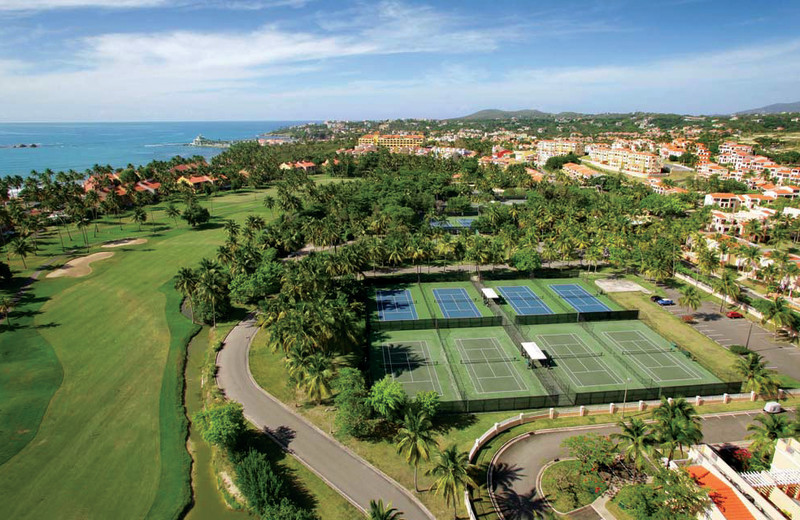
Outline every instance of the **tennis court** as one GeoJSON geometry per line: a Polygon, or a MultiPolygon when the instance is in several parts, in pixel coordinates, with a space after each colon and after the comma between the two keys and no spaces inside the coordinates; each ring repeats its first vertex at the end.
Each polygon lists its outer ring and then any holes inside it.
{"type": "Polygon", "coordinates": [[[402,383],[406,392],[412,396],[420,392],[436,391],[439,395],[443,395],[443,389],[435,370],[436,361],[432,359],[430,347],[426,341],[406,341],[395,343],[381,343],[381,350],[384,374],[390,375],[396,380],[402,383]]]}
{"type": "Polygon", "coordinates": [[[376,294],[376,299],[380,321],[415,320],[419,318],[409,290],[397,289],[399,290],[378,290],[376,294]]]}
{"type": "Polygon", "coordinates": [[[527,286],[498,286],[499,291],[503,297],[512,307],[517,315],[535,315],[552,314],[554,313],[536,293],[527,286]]]}
{"type": "Polygon", "coordinates": [[[622,355],[628,359],[643,373],[657,383],[675,384],[690,383],[695,383],[705,380],[706,376],[700,371],[691,365],[689,360],[684,357],[680,352],[657,344],[640,331],[636,330],[623,330],[619,331],[602,331],[603,338],[622,355]]]}
{"type": "Polygon", "coordinates": [[[577,284],[551,284],[550,288],[578,312],[598,312],[609,311],[612,309],[592,295],[585,289],[581,286],[577,284]]]}
{"type": "Polygon", "coordinates": [[[438,288],[433,290],[435,300],[445,318],[463,318],[480,317],[482,315],[467,292],[465,288],[438,288]]]}
{"type": "Polygon", "coordinates": [[[623,384],[623,380],[619,378],[602,357],[603,353],[590,347],[578,334],[573,333],[537,334],[536,339],[538,344],[547,355],[555,361],[556,366],[562,368],[567,376],[574,385],[581,388],[604,387],[623,384]]]}
{"type": "Polygon", "coordinates": [[[483,395],[526,390],[526,385],[514,364],[525,363],[520,356],[513,357],[504,351],[497,338],[493,337],[455,339],[455,344],[467,372],[475,387],[475,393],[483,395]]]}

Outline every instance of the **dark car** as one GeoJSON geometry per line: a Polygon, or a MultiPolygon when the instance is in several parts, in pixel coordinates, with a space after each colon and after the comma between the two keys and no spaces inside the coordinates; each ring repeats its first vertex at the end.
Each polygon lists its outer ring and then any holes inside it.
{"type": "Polygon", "coordinates": [[[661,306],[670,306],[675,304],[673,300],[664,298],[665,299],[659,299],[656,303],[661,306]]]}
{"type": "Polygon", "coordinates": [[[737,311],[731,311],[726,313],[726,317],[733,319],[738,319],[745,318],[743,314],[737,311]]]}
{"type": "Polygon", "coordinates": [[[663,297],[656,295],[654,295],[650,297],[650,299],[652,302],[656,302],[662,299],[663,297]]]}

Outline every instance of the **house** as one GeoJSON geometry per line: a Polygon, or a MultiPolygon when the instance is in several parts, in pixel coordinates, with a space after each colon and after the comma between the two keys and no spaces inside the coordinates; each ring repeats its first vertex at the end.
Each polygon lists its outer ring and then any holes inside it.
{"type": "Polygon", "coordinates": [[[668,195],[689,193],[689,191],[683,188],[675,186],[671,187],[664,185],[662,179],[650,179],[649,183],[654,192],[661,195],[668,195]]]}
{"type": "Polygon", "coordinates": [[[749,145],[739,144],[732,141],[722,143],[719,147],[719,154],[737,153],[741,153],[747,155],[752,155],[753,151],[753,147],[749,145]]]}
{"type": "Polygon", "coordinates": [[[741,201],[737,195],[732,193],[708,193],[704,199],[704,206],[710,206],[715,205],[725,209],[736,209],[739,205],[741,201]]]}
{"type": "Polygon", "coordinates": [[[145,180],[137,183],[134,188],[136,192],[148,192],[154,195],[156,195],[161,186],[160,182],[145,180]]]}
{"type": "Polygon", "coordinates": [[[200,176],[182,176],[177,179],[177,184],[183,184],[191,187],[194,189],[201,187],[208,184],[213,184],[216,182],[212,178],[206,175],[202,175],[200,176]]]}
{"type": "Polygon", "coordinates": [[[316,164],[310,161],[298,161],[296,162],[285,162],[279,165],[279,170],[302,170],[308,174],[312,174],[316,172],[317,168],[316,164]]]}
{"type": "Polygon", "coordinates": [[[703,177],[708,178],[715,175],[723,179],[728,177],[729,173],[728,169],[715,163],[711,162],[705,162],[707,163],[702,163],[697,166],[696,170],[699,176],[703,177]]]}
{"type": "Polygon", "coordinates": [[[573,178],[581,180],[587,180],[606,175],[602,173],[580,164],[572,163],[565,163],[562,170],[565,174],[573,178]]]}

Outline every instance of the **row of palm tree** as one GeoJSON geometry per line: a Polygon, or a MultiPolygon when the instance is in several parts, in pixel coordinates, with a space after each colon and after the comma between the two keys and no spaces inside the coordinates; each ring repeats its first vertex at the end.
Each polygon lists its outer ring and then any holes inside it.
{"type": "Polygon", "coordinates": [[[211,314],[212,326],[216,328],[217,305],[227,297],[229,277],[220,264],[214,261],[203,258],[196,270],[186,267],[180,268],[175,279],[174,288],[183,295],[190,307],[191,318],[194,323],[194,307],[196,303],[200,302],[211,307],[211,314]]]}

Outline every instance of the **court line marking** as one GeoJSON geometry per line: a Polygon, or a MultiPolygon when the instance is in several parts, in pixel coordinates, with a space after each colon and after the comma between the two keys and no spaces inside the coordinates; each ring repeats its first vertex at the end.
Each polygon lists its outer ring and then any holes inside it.
{"type": "MultiPolygon", "coordinates": [[[[578,387],[585,388],[601,387],[616,384],[622,384],[623,382],[600,357],[591,357],[596,363],[598,369],[589,370],[589,367],[583,362],[581,358],[574,358],[560,359],[560,366],[570,380],[578,387]],[[592,384],[584,384],[578,374],[600,373],[605,372],[613,382],[612,383],[592,384]],[[568,363],[574,360],[578,361],[585,370],[579,372],[572,369],[568,363]]],[[[566,335],[571,336],[586,352],[593,353],[583,341],[575,333],[560,334],[551,334],[537,335],[537,339],[541,342],[550,350],[556,347],[546,339],[546,336],[566,335]]]]}
{"type": "MultiPolygon", "coordinates": [[[[695,371],[693,367],[685,364],[676,357],[677,353],[666,350],[662,352],[652,354],[650,353],[636,354],[630,355],[632,361],[640,367],[644,373],[649,375],[654,382],[665,383],[696,381],[703,379],[702,375],[695,371]],[[652,370],[664,369],[667,368],[678,368],[690,377],[678,378],[664,379],[656,375],[652,370]],[[641,359],[646,356],[656,363],[656,366],[651,366],[645,365],[641,359]],[[673,364],[667,366],[653,356],[660,355],[673,364]]],[[[612,343],[618,346],[620,350],[630,352],[630,349],[626,349],[623,344],[610,334],[616,333],[636,333],[642,339],[657,349],[661,350],[659,346],[639,331],[635,330],[628,330],[626,331],[603,331],[602,334],[612,343]]],[[[634,342],[637,340],[627,340],[626,342],[634,342]]],[[[627,355],[621,352],[620,355],[627,355]]]]}
{"type": "MultiPolygon", "coordinates": [[[[507,368],[511,376],[479,377],[475,370],[474,363],[463,363],[470,378],[475,384],[476,389],[481,388],[475,393],[483,395],[499,394],[503,393],[525,391],[527,390],[527,385],[516,376],[521,375],[516,371],[516,367],[508,361],[504,360],[502,362],[507,368]],[[481,382],[483,380],[491,380],[494,379],[513,379],[518,388],[516,389],[492,391],[486,391],[481,382]]],[[[467,359],[466,350],[480,350],[484,358],[488,360],[483,349],[466,349],[462,343],[464,339],[471,340],[491,340],[491,343],[497,352],[503,353],[502,347],[496,338],[493,337],[489,338],[455,338],[454,342],[463,361],[467,359]]],[[[492,373],[495,374],[492,364],[487,362],[492,373]]]]}

